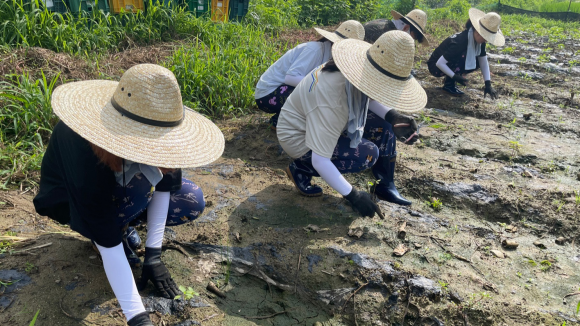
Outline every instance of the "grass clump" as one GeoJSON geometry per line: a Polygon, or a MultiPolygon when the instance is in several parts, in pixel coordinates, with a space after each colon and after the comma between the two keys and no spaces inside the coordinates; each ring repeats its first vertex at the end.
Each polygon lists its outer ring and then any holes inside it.
{"type": "Polygon", "coordinates": [[[42,72],[42,78],[35,81],[30,80],[28,74],[7,76],[11,82],[0,82],[0,106],[2,110],[0,117],[0,188],[6,189],[9,183],[15,183],[21,180],[27,180],[34,183],[30,177],[35,171],[39,170],[45,145],[49,138],[53,127],[57,123],[57,118],[52,112],[50,101],[51,96],[59,76],[58,75],[49,81],[42,72]]]}
{"type": "Polygon", "coordinates": [[[261,74],[288,49],[288,45],[272,42],[265,34],[263,30],[253,26],[246,26],[238,24],[229,24],[217,25],[209,22],[199,30],[196,41],[178,49],[164,65],[174,73],[180,85],[183,98],[187,105],[213,118],[249,113],[251,108],[255,106],[254,95],[254,88],[261,74]]]}

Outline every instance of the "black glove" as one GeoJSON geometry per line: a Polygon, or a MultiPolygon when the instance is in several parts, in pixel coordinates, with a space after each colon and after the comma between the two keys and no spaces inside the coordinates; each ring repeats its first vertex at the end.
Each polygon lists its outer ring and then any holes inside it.
{"type": "Polygon", "coordinates": [[[498,98],[499,97],[497,92],[491,85],[491,81],[485,81],[484,98],[485,98],[487,94],[489,94],[491,99],[494,100],[498,98]]]}
{"type": "Polygon", "coordinates": [[[351,203],[353,210],[357,211],[364,217],[373,217],[376,212],[383,220],[384,217],[380,209],[372,199],[370,195],[366,192],[360,192],[353,188],[349,194],[343,197],[351,203]]]}
{"type": "Polygon", "coordinates": [[[396,110],[392,109],[385,114],[384,120],[390,123],[393,127],[393,131],[396,137],[401,141],[407,144],[412,144],[416,142],[419,138],[417,133],[418,129],[418,125],[412,117],[400,114],[396,110]]]}
{"type": "Polygon", "coordinates": [[[149,317],[149,313],[147,312],[143,312],[139,314],[138,314],[132,318],[127,322],[128,326],[154,326],[149,317]]]}
{"type": "Polygon", "coordinates": [[[456,73],[452,78],[453,80],[462,85],[466,87],[469,82],[470,81],[466,78],[456,73]]]}
{"type": "Polygon", "coordinates": [[[161,248],[149,248],[145,247],[145,258],[142,270],[142,274],[137,284],[138,289],[142,290],[146,287],[149,280],[151,280],[155,287],[159,295],[165,298],[172,299],[181,294],[179,290],[166,267],[161,260],[161,248]]]}

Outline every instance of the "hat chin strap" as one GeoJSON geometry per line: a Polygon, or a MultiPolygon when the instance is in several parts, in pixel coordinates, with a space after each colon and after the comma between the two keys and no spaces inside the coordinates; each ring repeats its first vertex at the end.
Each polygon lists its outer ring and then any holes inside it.
{"type": "Polygon", "coordinates": [[[114,108],[123,116],[135,121],[145,124],[158,127],[174,127],[179,125],[183,122],[185,114],[185,107],[184,109],[184,113],[180,119],[176,121],[161,121],[145,118],[137,115],[126,110],[116,102],[113,95],[111,99],[111,103],[114,108]]]}

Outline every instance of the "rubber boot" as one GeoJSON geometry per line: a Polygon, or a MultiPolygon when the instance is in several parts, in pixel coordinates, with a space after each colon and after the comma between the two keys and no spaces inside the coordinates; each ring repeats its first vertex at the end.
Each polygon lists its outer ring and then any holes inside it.
{"type": "Polygon", "coordinates": [[[397,153],[394,154],[389,156],[381,156],[373,167],[372,170],[373,174],[377,180],[374,192],[379,199],[401,205],[405,205],[407,206],[413,203],[400,195],[394,183],[394,176],[397,153]]]}
{"type": "Polygon", "coordinates": [[[445,76],[443,90],[449,93],[454,96],[460,96],[464,94],[464,92],[460,90],[456,87],[456,83],[453,79],[448,76],[445,76]]]}
{"type": "Polygon", "coordinates": [[[314,197],[322,195],[323,191],[322,188],[316,185],[312,185],[311,182],[313,176],[319,176],[315,169],[311,166],[309,166],[298,160],[294,160],[286,169],[286,172],[290,180],[294,183],[296,187],[302,195],[309,197],[314,197]]]}
{"type": "Polygon", "coordinates": [[[124,228],[122,239],[123,247],[128,261],[131,267],[137,268],[142,266],[142,262],[134,250],[141,244],[141,240],[135,229],[132,227],[124,228]]]}

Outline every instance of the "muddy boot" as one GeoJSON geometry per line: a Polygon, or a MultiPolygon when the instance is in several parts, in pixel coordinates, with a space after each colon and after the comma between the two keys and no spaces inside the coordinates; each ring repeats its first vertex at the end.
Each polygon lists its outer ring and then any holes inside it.
{"type": "Polygon", "coordinates": [[[456,81],[451,78],[447,76],[445,76],[443,90],[449,93],[454,96],[460,96],[464,94],[464,92],[460,90],[456,87],[456,81]]]}
{"type": "Polygon", "coordinates": [[[302,195],[310,197],[314,197],[322,195],[323,189],[316,185],[311,184],[312,177],[318,174],[314,168],[296,160],[289,165],[286,169],[286,172],[289,178],[295,185],[302,195]]]}
{"type": "Polygon", "coordinates": [[[372,170],[373,174],[378,181],[378,183],[375,187],[374,192],[379,199],[401,205],[405,205],[407,206],[412,204],[412,202],[406,199],[399,194],[394,183],[394,178],[396,158],[397,154],[395,154],[388,156],[381,156],[373,167],[372,170]]]}
{"type": "Polygon", "coordinates": [[[141,267],[142,263],[141,260],[135,252],[135,250],[141,245],[141,240],[136,230],[132,227],[128,227],[124,232],[122,238],[122,242],[125,253],[128,261],[131,267],[141,267]]]}

